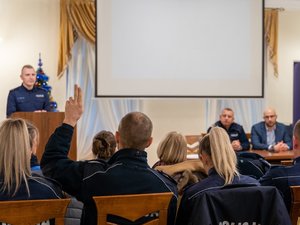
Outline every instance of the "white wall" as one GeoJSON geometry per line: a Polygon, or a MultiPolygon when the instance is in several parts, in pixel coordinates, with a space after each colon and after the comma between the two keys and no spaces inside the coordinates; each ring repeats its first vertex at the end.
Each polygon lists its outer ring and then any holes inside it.
{"type": "Polygon", "coordinates": [[[0,0],[0,35],[1,39],[0,44],[0,96],[0,121],[6,117],[6,103],[9,90],[21,85],[21,81],[19,76],[21,68],[24,64],[30,64],[37,68],[39,53],[42,53],[43,68],[45,73],[49,76],[49,80],[48,84],[52,87],[52,95],[58,104],[58,109],[63,111],[65,96],[65,78],[58,80],[57,75],[58,50],[59,18],[59,0],[8,0],[0,0]]]}
{"type": "Polygon", "coordinates": [[[169,131],[177,131],[183,134],[199,134],[206,131],[206,124],[204,124],[205,113],[204,108],[204,99],[154,99],[152,100],[144,100],[143,111],[151,118],[154,127],[153,132],[153,142],[151,146],[147,149],[149,163],[150,165],[154,164],[157,160],[156,150],[159,142],[169,131]]]}
{"type": "Polygon", "coordinates": [[[300,19],[300,10],[296,11],[290,10],[292,11],[287,10],[279,12],[278,55],[278,64],[279,74],[278,78],[273,75],[273,70],[270,64],[268,64],[268,68],[266,90],[266,101],[267,105],[273,106],[277,111],[278,116],[278,120],[288,124],[292,122],[293,118],[293,61],[300,61],[300,26],[297,24],[300,19]]]}

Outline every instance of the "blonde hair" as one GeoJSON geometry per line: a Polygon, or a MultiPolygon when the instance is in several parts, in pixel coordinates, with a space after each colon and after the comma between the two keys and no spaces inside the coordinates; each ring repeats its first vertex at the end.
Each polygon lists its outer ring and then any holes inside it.
{"type": "Polygon", "coordinates": [[[203,151],[210,156],[215,170],[225,181],[225,185],[233,182],[234,176],[239,175],[236,165],[237,165],[237,158],[235,153],[232,147],[229,137],[227,133],[223,128],[217,127],[212,127],[209,134],[203,137],[199,144],[199,155],[203,151]]]}
{"type": "Polygon", "coordinates": [[[175,164],[186,160],[187,152],[187,143],[185,137],[181,134],[177,132],[173,131],[174,132],[169,132],[163,140],[159,143],[157,151],[157,155],[160,160],[169,165],[171,164],[175,164]]]}
{"type": "Polygon", "coordinates": [[[31,176],[30,163],[30,159],[31,151],[29,140],[29,136],[25,120],[21,119],[7,119],[3,121],[0,127],[0,175],[3,179],[1,190],[2,192],[6,192],[13,197],[17,192],[20,187],[21,183],[24,182],[27,188],[28,196],[29,194],[29,190],[27,181],[27,177],[31,176]]]}
{"type": "Polygon", "coordinates": [[[96,158],[101,159],[109,159],[114,153],[116,149],[116,140],[114,135],[112,132],[103,130],[96,134],[93,139],[92,151],[96,158]]]}
{"type": "Polygon", "coordinates": [[[37,141],[37,145],[39,141],[39,131],[37,127],[35,125],[28,121],[26,121],[26,125],[28,130],[29,138],[29,142],[31,150],[33,147],[34,141],[37,141]]]}

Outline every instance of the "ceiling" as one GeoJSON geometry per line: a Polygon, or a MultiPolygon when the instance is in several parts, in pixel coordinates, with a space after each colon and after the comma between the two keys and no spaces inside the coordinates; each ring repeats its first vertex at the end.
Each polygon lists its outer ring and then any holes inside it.
{"type": "Polygon", "coordinates": [[[276,8],[284,8],[286,10],[300,10],[300,0],[265,0],[265,7],[276,8]]]}

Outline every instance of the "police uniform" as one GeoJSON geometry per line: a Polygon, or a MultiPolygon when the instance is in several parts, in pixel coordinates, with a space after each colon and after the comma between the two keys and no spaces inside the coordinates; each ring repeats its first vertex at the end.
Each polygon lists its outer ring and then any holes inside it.
{"type": "Polygon", "coordinates": [[[294,165],[292,166],[272,166],[270,169],[260,180],[261,185],[268,186],[275,186],[281,193],[288,211],[290,210],[291,201],[291,197],[290,186],[295,186],[300,185],[300,173],[299,175],[300,167],[300,157],[297,157],[294,161],[294,165]]]}
{"type": "MultiPolygon", "coordinates": [[[[48,199],[63,198],[64,196],[59,184],[55,181],[49,178],[47,178],[38,174],[33,173],[31,177],[26,177],[28,183],[28,187],[24,181],[21,183],[19,189],[13,196],[12,193],[7,193],[7,191],[1,191],[0,194],[0,201],[19,200],[25,200],[44,199],[48,199]],[[30,192],[29,196],[27,192],[27,187],[28,188],[30,192]]],[[[2,185],[4,178],[2,175],[0,178],[0,188],[3,189],[2,185]]]]}
{"type": "MultiPolygon", "coordinates": [[[[67,124],[61,124],[51,136],[46,146],[41,162],[41,167],[44,175],[52,178],[58,181],[62,186],[63,190],[69,194],[74,196],[80,201],[84,203],[82,218],[81,224],[90,225],[97,225],[97,213],[95,205],[92,198],[94,196],[130,194],[173,192],[174,194],[168,212],[168,225],[174,225],[177,205],[177,190],[176,183],[159,172],[150,168],[147,162],[147,152],[142,150],[132,149],[120,149],[112,156],[108,162],[100,159],[88,161],[73,161],[68,158],[68,153],[74,129],[73,127],[67,124]]],[[[119,224],[141,224],[139,223],[128,223],[124,221],[110,221],[119,224]]]]}
{"type": "Polygon", "coordinates": [[[32,91],[27,89],[22,85],[14,89],[10,90],[7,101],[7,109],[6,114],[8,118],[12,113],[17,112],[32,112],[38,110],[43,110],[50,111],[49,95],[48,94],[44,89],[37,87],[33,87],[32,91]]]}
{"type": "MultiPolygon", "coordinates": [[[[201,194],[214,189],[218,189],[224,186],[225,181],[224,180],[217,172],[214,168],[211,168],[208,172],[208,177],[199,182],[192,185],[185,189],[182,197],[177,215],[176,225],[196,224],[198,223],[190,223],[188,222],[192,219],[191,217],[192,209],[193,207],[192,202],[194,198],[198,198],[196,197],[201,194]]],[[[245,184],[249,185],[258,186],[260,185],[258,181],[255,179],[247,176],[241,175],[237,176],[234,176],[234,178],[231,184],[245,184]]],[[[199,214],[199,216],[204,216],[206,215],[199,214]]]]}
{"type": "MultiPolygon", "coordinates": [[[[250,144],[245,132],[242,126],[236,123],[232,123],[228,129],[228,130],[225,128],[221,122],[222,121],[218,121],[213,125],[216,126],[221,127],[224,129],[225,129],[229,136],[231,142],[235,140],[239,140],[242,147],[242,150],[249,150],[250,148],[250,144]]],[[[209,132],[211,128],[212,127],[210,127],[207,132],[209,132]]]]}

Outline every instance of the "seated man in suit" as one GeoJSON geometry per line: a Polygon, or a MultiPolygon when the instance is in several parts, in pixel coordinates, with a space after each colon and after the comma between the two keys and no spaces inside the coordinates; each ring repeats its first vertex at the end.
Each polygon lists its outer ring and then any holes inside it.
{"type": "MultiPolygon", "coordinates": [[[[226,130],[229,136],[232,146],[235,151],[248,150],[250,149],[250,144],[244,130],[242,126],[234,122],[234,113],[232,109],[230,108],[224,108],[221,113],[220,116],[220,120],[216,122],[213,126],[216,126],[221,127],[226,130]]],[[[207,132],[209,132],[211,128],[212,127],[210,127],[207,132]]]]}
{"type": "Polygon", "coordinates": [[[280,191],[283,196],[285,204],[288,210],[290,210],[291,200],[290,186],[293,186],[300,185],[300,129],[300,120],[298,120],[294,128],[293,136],[293,140],[294,158],[293,166],[273,166],[260,180],[261,185],[270,186],[275,186],[280,191]]]}
{"type": "Polygon", "coordinates": [[[268,108],[263,112],[263,117],[264,121],[258,123],[252,126],[251,133],[251,137],[252,145],[253,149],[263,149],[277,152],[284,151],[288,150],[292,148],[291,139],[288,133],[285,125],[276,121],[277,119],[276,111],[272,108],[268,108]]]}

